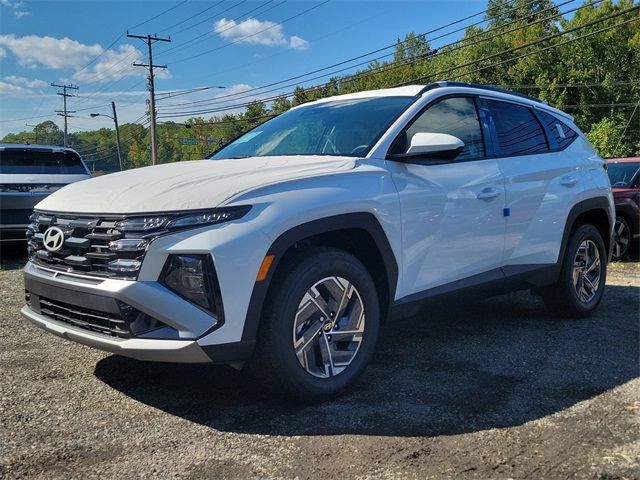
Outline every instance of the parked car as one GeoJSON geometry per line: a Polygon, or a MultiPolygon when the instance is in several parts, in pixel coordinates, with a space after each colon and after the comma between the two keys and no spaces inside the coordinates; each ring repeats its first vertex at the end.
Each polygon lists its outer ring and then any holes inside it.
{"type": "Polygon", "coordinates": [[[27,302],[21,313],[36,325],[64,338],[141,360],[229,364],[237,368],[247,365],[265,386],[299,400],[318,401],[334,397],[354,382],[370,361],[383,319],[409,314],[425,302],[455,293],[482,297],[525,288],[543,296],[548,307],[562,316],[586,317],[596,309],[604,292],[614,216],[613,198],[604,164],[569,115],[531,98],[488,87],[449,81],[336,96],[298,106],[259,126],[218,150],[207,160],[167,164],[116,173],[67,186],[37,204],[28,236],[32,253],[24,272],[27,302]]]}
{"type": "Polygon", "coordinates": [[[16,144],[0,144],[0,241],[26,241],[25,235],[34,206],[44,198],[67,184],[90,178],[90,173],[78,153],[71,149],[52,146],[16,144]]]}
{"type": "Polygon", "coordinates": [[[621,260],[626,258],[630,255],[638,255],[640,243],[640,157],[632,157],[630,158],[616,158],[608,159],[608,171],[612,188],[616,212],[616,217],[614,229],[614,244],[612,254],[613,260],[621,260]]]}

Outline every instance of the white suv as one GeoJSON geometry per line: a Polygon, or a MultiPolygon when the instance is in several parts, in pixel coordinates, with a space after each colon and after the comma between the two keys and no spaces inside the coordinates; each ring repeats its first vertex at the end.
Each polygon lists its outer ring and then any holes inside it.
{"type": "Polygon", "coordinates": [[[167,164],[112,174],[69,185],[38,203],[28,231],[30,260],[25,269],[26,301],[22,314],[35,324],[63,338],[142,360],[196,363],[223,363],[239,368],[245,364],[267,385],[298,400],[316,401],[333,397],[355,381],[371,358],[381,323],[388,317],[408,314],[423,301],[454,293],[489,295],[525,288],[543,296],[547,305],[564,316],[582,317],[591,313],[602,299],[615,210],[604,163],[569,116],[534,99],[479,85],[439,82],[434,84],[364,92],[324,99],[299,106],[259,126],[218,150],[207,160],[167,164]]]}

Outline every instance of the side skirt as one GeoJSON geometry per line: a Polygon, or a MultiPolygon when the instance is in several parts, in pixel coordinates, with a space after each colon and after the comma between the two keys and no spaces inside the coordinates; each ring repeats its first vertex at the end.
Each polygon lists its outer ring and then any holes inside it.
{"type": "Polygon", "coordinates": [[[510,265],[489,271],[420,292],[415,293],[397,300],[392,304],[389,315],[389,319],[397,319],[413,315],[423,306],[442,301],[451,300],[462,297],[467,301],[474,301],[515,291],[530,289],[535,290],[553,284],[557,281],[561,268],[560,264],[536,264],[532,265],[510,265]]]}

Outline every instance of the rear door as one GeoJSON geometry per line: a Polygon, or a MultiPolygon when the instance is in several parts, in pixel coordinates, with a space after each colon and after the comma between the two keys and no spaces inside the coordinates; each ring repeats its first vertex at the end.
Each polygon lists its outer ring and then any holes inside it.
{"type": "Polygon", "coordinates": [[[389,153],[405,153],[413,135],[422,132],[451,134],[465,142],[464,150],[450,163],[425,165],[389,161],[389,167],[400,198],[402,221],[403,255],[402,297],[488,272],[478,282],[501,278],[500,268],[504,249],[505,220],[503,216],[504,196],[504,182],[497,160],[488,156],[484,138],[487,131],[473,96],[455,96],[437,100],[418,116],[396,140],[389,153]]]}
{"type": "Polygon", "coordinates": [[[516,265],[530,266],[557,263],[566,220],[569,211],[584,188],[583,180],[574,157],[556,144],[543,124],[541,119],[531,106],[486,97],[482,102],[490,113],[495,153],[506,182],[507,233],[505,239],[505,267],[516,265]]]}

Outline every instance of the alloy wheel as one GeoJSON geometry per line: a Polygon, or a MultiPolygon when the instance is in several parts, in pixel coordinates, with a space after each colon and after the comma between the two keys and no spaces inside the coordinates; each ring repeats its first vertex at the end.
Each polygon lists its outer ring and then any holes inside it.
{"type": "Polygon", "coordinates": [[[586,239],[582,242],[578,249],[574,260],[573,271],[573,279],[575,291],[580,301],[584,303],[590,302],[596,295],[600,284],[601,276],[602,264],[599,251],[595,243],[591,240],[586,239]]]}
{"type": "Polygon", "coordinates": [[[630,230],[625,222],[617,218],[614,227],[614,241],[613,256],[615,259],[619,259],[625,256],[628,250],[630,242],[631,236],[630,230]]]}
{"type": "Polygon", "coordinates": [[[311,375],[321,378],[333,377],[347,368],[355,359],[363,339],[365,324],[365,313],[362,298],[353,284],[341,277],[333,276],[318,281],[305,293],[298,307],[293,326],[293,346],[300,365],[311,375]]]}

